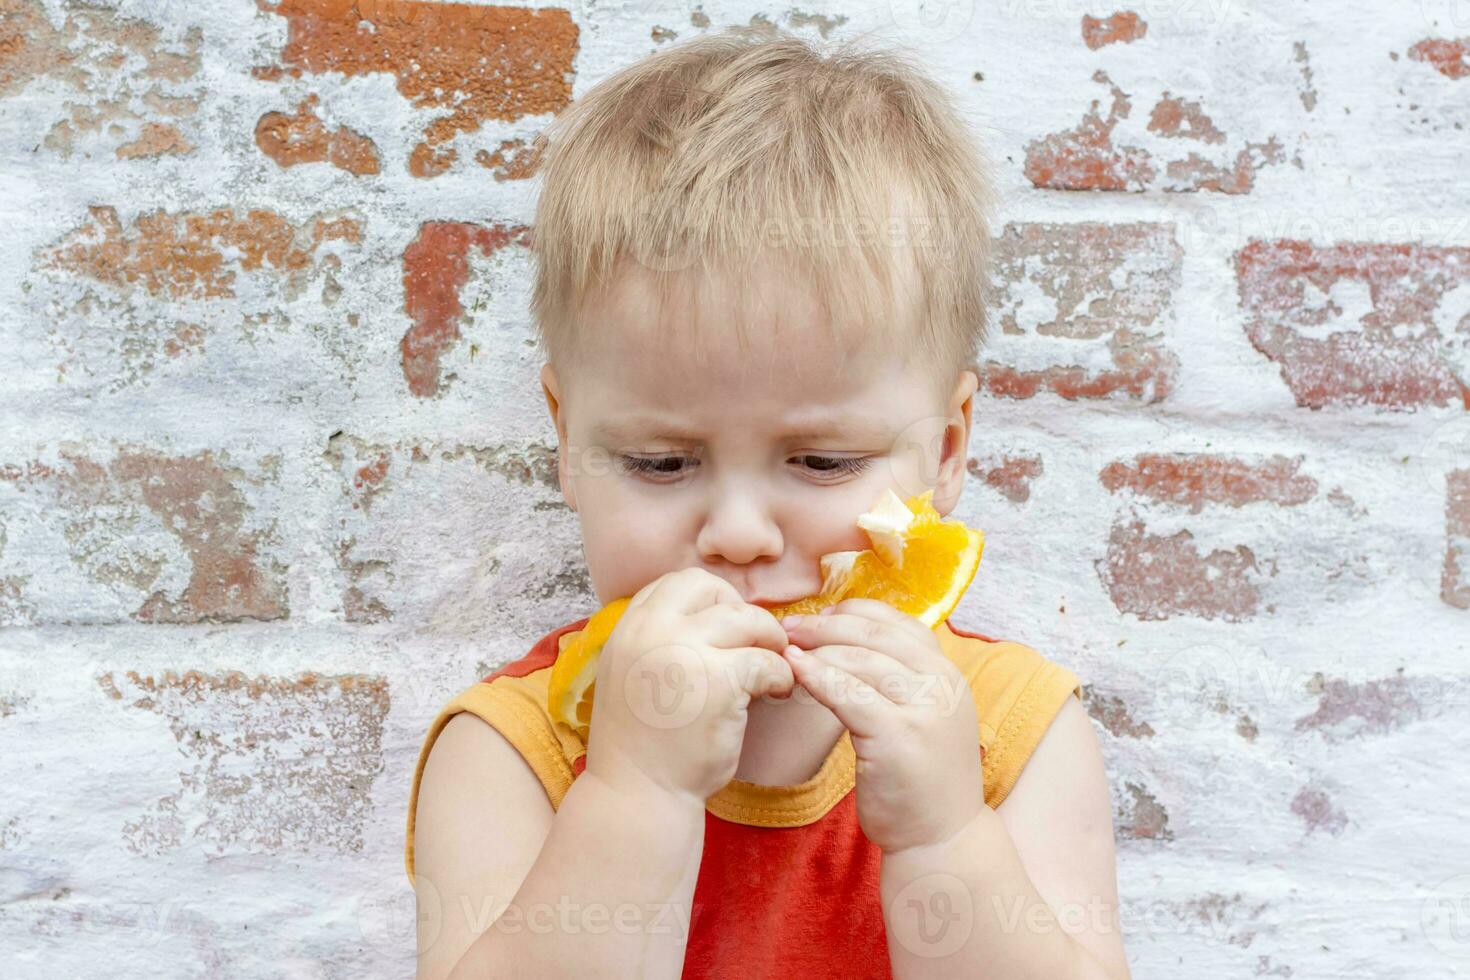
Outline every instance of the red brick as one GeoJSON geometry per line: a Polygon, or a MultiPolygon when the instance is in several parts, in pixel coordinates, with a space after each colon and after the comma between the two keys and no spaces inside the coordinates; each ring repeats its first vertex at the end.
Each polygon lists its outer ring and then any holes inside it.
{"type": "Polygon", "coordinates": [[[1117,43],[1130,43],[1145,36],[1147,32],[1147,24],[1133,11],[1121,11],[1103,19],[1096,18],[1085,14],[1082,19],[1082,36],[1085,44],[1091,49],[1095,50],[1106,45],[1117,43]]]}
{"type": "Polygon", "coordinates": [[[1280,163],[1284,158],[1283,146],[1272,136],[1267,141],[1248,143],[1238,151],[1233,159],[1223,164],[1209,160],[1196,153],[1191,153],[1185,159],[1169,161],[1165,173],[1176,183],[1174,189],[1203,190],[1235,195],[1245,194],[1253,190],[1255,177],[1258,171],[1268,164],[1280,163]]]}
{"type": "Polygon", "coordinates": [[[145,20],[123,16],[100,5],[61,7],[66,20],[54,28],[45,5],[35,0],[0,0],[0,99],[14,95],[36,80],[47,79],[68,89],[62,96],[32,100],[18,119],[22,124],[37,125],[49,116],[36,110],[51,104],[64,106],[67,116],[51,123],[44,135],[36,131],[33,141],[64,158],[103,149],[122,159],[190,154],[196,146],[180,128],[181,121],[197,115],[204,89],[201,76],[202,31],[194,26],[178,41],[165,39],[159,27],[145,20]]]}
{"type": "Polygon", "coordinates": [[[486,257],[510,245],[530,247],[529,226],[482,226],[464,223],[430,222],[421,226],[417,237],[403,253],[405,307],[412,324],[400,343],[403,372],[411,392],[421,397],[432,397],[440,391],[440,358],[459,341],[463,307],[459,295],[468,277],[470,250],[477,247],[486,257]]]}
{"type": "Polygon", "coordinates": [[[483,149],[476,152],[475,159],[478,164],[492,171],[495,181],[517,180],[528,179],[535,174],[541,161],[539,149],[522,139],[503,140],[493,153],[483,149]]]}
{"type": "Polygon", "coordinates": [[[426,125],[407,162],[409,172],[420,177],[433,177],[448,170],[458,155],[451,143],[459,134],[478,131],[486,121],[514,121],[525,117],[556,113],[571,103],[574,60],[579,49],[579,29],[567,10],[394,0],[283,0],[273,6],[258,0],[261,9],[287,19],[289,33],[278,64],[257,66],[255,77],[268,80],[330,72],[351,76],[383,72],[395,77],[398,92],[417,109],[444,111],[426,125]]]}
{"type": "Polygon", "coordinates": [[[361,224],[352,218],[316,219],[298,226],[275,212],[254,209],[239,217],[231,207],[208,212],[171,213],[160,210],[138,215],[126,229],[112,206],[89,206],[91,221],[64,236],[59,242],[41,251],[36,267],[75,274],[127,292],[137,287],[164,299],[207,299],[236,296],[234,286],[238,271],[271,271],[303,284],[317,266],[317,250],[322,241],[337,238],[360,241],[361,224]],[[226,258],[226,250],[239,257],[226,258]]]}
{"type": "Polygon", "coordinates": [[[1422,40],[1411,47],[1408,52],[1410,60],[1427,63],[1446,77],[1457,80],[1470,77],[1470,37],[1455,39],[1446,39],[1434,38],[1422,40]]]}
{"type": "Polygon", "coordinates": [[[1159,803],[1152,793],[1139,784],[1129,781],[1124,784],[1129,798],[1119,807],[1115,818],[1116,832],[1120,838],[1128,839],[1169,841],[1175,837],[1168,825],[1169,814],[1163,805],[1159,803]]]}
{"type": "Polygon", "coordinates": [[[1092,684],[1084,684],[1081,691],[1084,703],[1090,716],[1101,723],[1106,730],[1116,737],[1143,738],[1152,738],[1156,732],[1146,721],[1138,722],[1132,716],[1128,705],[1122,698],[1112,695],[1103,695],[1096,692],[1092,684]]]}
{"type": "Polygon", "coordinates": [[[1319,696],[1319,705],[1313,713],[1296,719],[1295,731],[1316,731],[1331,741],[1388,733],[1422,717],[1424,712],[1411,684],[1401,668],[1394,675],[1357,683],[1341,677],[1329,678],[1320,673],[1314,674],[1308,692],[1319,696]]]}
{"type": "MultiPolygon", "coordinates": [[[[1100,69],[1092,79],[1109,87],[1111,100],[1106,117],[1101,114],[1100,101],[1094,100],[1077,127],[1032,141],[1026,148],[1025,175],[1035,187],[1055,190],[1142,191],[1157,187],[1167,192],[1211,191],[1230,195],[1251,192],[1258,170],[1285,160],[1284,148],[1274,135],[1258,141],[1245,141],[1237,150],[1210,158],[1194,150],[1159,160],[1144,147],[1124,142],[1116,132],[1132,114],[1131,98],[1100,69]]],[[[1205,114],[1200,104],[1172,97],[1167,91],[1151,112],[1148,129],[1158,136],[1212,144],[1226,144],[1227,138],[1205,114]]]]}
{"type": "MultiPolygon", "coordinates": [[[[106,592],[145,596],[131,614],[134,620],[155,623],[187,623],[285,619],[288,614],[285,569],[261,554],[262,546],[273,539],[273,529],[252,527],[251,487],[273,481],[278,456],[261,460],[261,476],[251,476],[210,451],[187,457],[172,457],[148,450],[124,449],[102,461],[62,450],[60,466],[38,460],[0,465],[0,487],[9,484],[17,493],[41,497],[40,521],[54,526],[68,545],[71,560],[106,592]],[[185,586],[176,593],[159,581],[168,564],[174,560],[186,562],[190,571],[185,586]],[[146,534],[161,529],[177,542],[178,556],[160,555],[146,534]]],[[[59,618],[85,621],[91,614],[84,597],[68,597],[76,605],[59,618]]]]}
{"type": "Polygon", "coordinates": [[[157,799],[152,808],[123,824],[123,844],[134,853],[158,855],[188,844],[202,844],[211,854],[242,853],[276,854],[326,849],[345,855],[363,851],[366,825],[373,814],[372,784],[382,767],[382,733],[390,705],[388,685],[382,677],[355,674],[330,676],[308,673],[293,677],[248,677],[241,673],[168,672],[157,678],[129,671],[124,677],[106,673],[96,680],[118,703],[118,711],[149,711],[167,720],[182,756],[178,791],[157,799]]]}
{"type": "Polygon", "coordinates": [[[1259,584],[1265,575],[1252,550],[1242,544],[1231,550],[1216,550],[1202,556],[1193,543],[1193,535],[1185,529],[1168,536],[1149,533],[1140,520],[1116,522],[1110,533],[1106,556],[1095,563],[1100,578],[1116,609],[1144,620],[1163,620],[1179,615],[1238,622],[1255,617],[1261,602],[1259,584]]]}
{"type": "Polygon", "coordinates": [[[1306,825],[1308,834],[1321,829],[1337,837],[1346,827],[1348,822],[1345,813],[1336,805],[1325,791],[1315,787],[1305,787],[1293,798],[1290,808],[1292,813],[1300,817],[1306,825]]]}
{"type": "Polygon", "coordinates": [[[1457,315],[1444,300],[1452,290],[1470,290],[1470,249],[1410,244],[1344,243],[1324,246],[1296,240],[1253,240],[1235,255],[1238,291],[1246,317],[1244,330],[1256,349],[1277,364],[1298,405],[1316,410],[1328,405],[1365,406],[1403,411],[1425,405],[1470,407],[1470,387],[1457,373],[1452,351],[1470,341],[1470,314],[1444,327],[1437,321],[1457,315]],[[1351,290],[1366,300],[1364,311],[1343,308],[1333,290],[1351,290]]]}
{"type": "Polygon", "coordinates": [[[972,458],[967,461],[967,472],[998,491],[1012,502],[1021,503],[1029,499],[1031,483],[1044,472],[1041,457],[1034,455],[992,455],[980,459],[972,458]]]}
{"type": "Polygon", "coordinates": [[[1278,455],[1259,461],[1217,455],[1176,453],[1172,454],[1139,454],[1130,462],[1112,462],[1100,472],[1100,483],[1113,494],[1126,489],[1140,496],[1185,507],[1197,514],[1206,503],[1236,507],[1263,502],[1283,506],[1294,506],[1312,499],[1317,493],[1317,481],[1297,473],[1302,460],[1300,456],[1293,459],[1278,455]]]}
{"type": "Polygon", "coordinates": [[[309,162],[328,162],[334,166],[355,175],[367,175],[379,173],[380,163],[377,148],[371,139],[345,127],[329,130],[314,110],[319,98],[313,93],[299,104],[294,114],[271,112],[262,116],[256,124],[255,139],[261,150],[283,168],[309,162]]]}
{"type": "MultiPolygon", "coordinates": [[[[168,390],[171,399],[201,380],[213,392],[220,371],[246,387],[265,378],[281,381],[280,358],[286,355],[297,385],[321,369],[299,355],[320,349],[348,365],[373,353],[361,332],[351,329],[358,317],[354,301],[329,309],[345,290],[336,277],[361,249],[364,222],[357,216],[331,212],[296,222],[270,211],[149,212],[123,223],[114,207],[93,205],[87,220],[33,253],[34,265],[24,284],[39,307],[44,303],[48,329],[41,334],[55,356],[54,376],[70,397],[110,396],[127,388],[168,390]],[[320,295],[323,304],[309,322],[294,323],[291,312],[307,292],[320,295]]],[[[267,400],[282,392],[270,389],[267,400]]]]}
{"type": "Polygon", "coordinates": [[[1180,98],[1172,98],[1167,90],[1151,112],[1148,127],[1149,131],[1168,138],[1189,139],[1212,144],[1223,143],[1226,137],[1215,125],[1213,121],[1203,110],[1199,102],[1180,98]]]}
{"type": "Polygon", "coordinates": [[[1106,119],[1100,113],[1100,102],[1095,99],[1077,127],[1028,143],[1024,171],[1035,187],[1063,190],[1142,190],[1153,181],[1157,173],[1146,150],[1133,146],[1116,147],[1113,142],[1113,133],[1119,122],[1130,115],[1132,106],[1127,96],[1100,70],[1093,76],[1095,81],[1110,86],[1111,102],[1106,119]]]}
{"type": "Polygon", "coordinates": [[[1470,609],[1470,468],[1451,471],[1447,478],[1445,511],[1446,517],[1446,550],[1442,578],[1441,597],[1446,604],[1459,609],[1470,609]]]}
{"type": "Polygon", "coordinates": [[[1141,223],[1111,225],[1100,223],[1052,224],[1007,224],[996,244],[995,278],[996,282],[995,323],[1000,335],[989,345],[998,355],[981,363],[981,385],[993,395],[1021,399],[1047,391],[1069,400],[1120,397],[1151,402],[1166,398],[1174,386],[1180,362],[1163,341],[1172,324],[1172,299],[1179,286],[1183,251],[1175,239],[1173,225],[1141,223]],[[1044,350],[1054,362],[1042,368],[1020,368],[1003,353],[1013,337],[1028,337],[1026,351],[1044,350]],[[1025,302],[1038,291],[1048,299],[1046,309],[1033,311],[1025,302]],[[1090,367],[1098,360],[1107,361],[1107,368],[1090,367]]]}
{"type": "Polygon", "coordinates": [[[142,124],[140,132],[136,139],[118,146],[115,152],[118,159],[154,158],[171,155],[185,155],[196,149],[173,124],[147,122],[142,124]]]}

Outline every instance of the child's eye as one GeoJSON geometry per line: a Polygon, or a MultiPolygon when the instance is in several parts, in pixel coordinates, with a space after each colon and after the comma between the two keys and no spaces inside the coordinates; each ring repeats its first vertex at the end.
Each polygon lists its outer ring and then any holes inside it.
{"type": "Polygon", "coordinates": [[[796,458],[813,462],[815,465],[810,466],[815,472],[853,474],[861,472],[867,468],[870,463],[869,458],[859,457],[837,457],[807,454],[796,458]]]}
{"type": "MultiPolygon", "coordinates": [[[[698,466],[698,460],[679,456],[649,457],[622,455],[618,457],[626,470],[634,473],[651,476],[682,476],[685,471],[682,464],[688,461],[698,466]]],[[[806,454],[793,458],[805,461],[808,468],[814,472],[825,474],[855,474],[864,471],[870,464],[870,459],[862,457],[840,457],[811,454],[806,454]]]]}
{"type": "Polygon", "coordinates": [[[650,475],[679,475],[681,471],[676,464],[684,463],[684,457],[671,456],[667,457],[646,457],[622,455],[618,457],[625,469],[636,473],[650,475]]]}

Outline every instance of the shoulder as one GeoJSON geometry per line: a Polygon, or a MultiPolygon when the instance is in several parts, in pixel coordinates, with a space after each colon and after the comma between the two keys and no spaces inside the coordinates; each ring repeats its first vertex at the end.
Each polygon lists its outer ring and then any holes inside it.
{"type": "Polygon", "coordinates": [[[551,720],[547,704],[547,690],[550,670],[567,637],[586,623],[585,618],[547,633],[535,642],[527,653],[499,668],[483,679],[466,687],[444,704],[430,722],[417,758],[410,787],[407,818],[406,866],[411,880],[414,873],[414,841],[418,796],[431,755],[437,767],[446,767],[451,774],[474,762],[463,750],[469,746],[492,752],[507,743],[536,776],[553,807],[557,808],[574,778],[573,762],[586,751],[577,733],[551,720]],[[471,714],[495,730],[502,738],[495,738],[477,724],[459,716],[471,714]],[[445,751],[435,751],[442,741],[445,751]]]}
{"type": "Polygon", "coordinates": [[[1071,696],[1081,697],[1081,681],[1069,668],[1051,660],[1032,647],[1016,641],[993,638],[947,622],[938,631],[942,649],[968,680],[977,710],[983,754],[986,802],[992,809],[999,806],[1013,788],[1026,763],[1037,748],[1050,725],[1071,696]]]}
{"type": "Polygon", "coordinates": [[[417,896],[418,977],[445,977],[456,974],[455,966],[476,938],[475,916],[444,915],[445,904],[457,895],[461,901],[493,901],[517,891],[541,851],[555,817],[540,784],[517,751],[491,727],[467,712],[459,712],[444,726],[425,768],[416,807],[416,825],[410,825],[406,858],[410,881],[417,896]]]}

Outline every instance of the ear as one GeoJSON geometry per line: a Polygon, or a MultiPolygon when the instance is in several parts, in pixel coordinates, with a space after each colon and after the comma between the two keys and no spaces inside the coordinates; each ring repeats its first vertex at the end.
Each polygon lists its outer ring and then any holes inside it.
{"type": "Polygon", "coordinates": [[[558,481],[565,500],[571,510],[575,512],[577,508],[573,486],[569,473],[567,427],[562,401],[560,383],[551,364],[547,361],[541,371],[541,380],[544,394],[557,435],[558,443],[558,481]]]}
{"type": "Polygon", "coordinates": [[[967,473],[968,448],[972,422],[973,397],[979,383],[978,375],[972,368],[962,371],[950,399],[949,416],[938,466],[938,477],[932,504],[941,516],[949,514],[957,504],[962,493],[967,473]]]}

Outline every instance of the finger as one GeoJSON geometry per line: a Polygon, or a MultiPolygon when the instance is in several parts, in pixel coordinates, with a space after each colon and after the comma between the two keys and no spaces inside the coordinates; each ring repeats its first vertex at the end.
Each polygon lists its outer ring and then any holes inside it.
{"type": "Polygon", "coordinates": [[[847,672],[793,646],[788,646],[786,655],[793,669],[796,682],[806,688],[813,698],[830,710],[855,737],[870,737],[881,731],[885,717],[893,711],[895,706],[870,686],[847,672]]]}
{"type": "Polygon", "coordinates": [[[740,604],[744,602],[738,590],[723,579],[698,567],[691,566],[665,575],[658,580],[648,602],[667,603],[671,610],[679,613],[692,614],[716,604],[740,604]]]}
{"type": "Polygon", "coordinates": [[[701,635],[712,645],[724,649],[746,646],[763,647],[778,655],[790,641],[785,630],[768,610],[742,601],[739,605],[719,604],[709,606],[689,616],[691,622],[697,624],[701,635]]]}
{"type": "Polygon", "coordinates": [[[779,654],[760,647],[742,647],[721,652],[732,655],[724,664],[735,686],[747,692],[752,700],[769,695],[785,696],[790,694],[796,683],[795,674],[790,663],[779,654]]]}
{"type": "Polygon", "coordinates": [[[630,597],[629,603],[624,612],[626,613],[646,603],[653,592],[663,580],[661,576],[647,582],[630,597]]]}
{"type": "Polygon", "coordinates": [[[917,617],[898,609],[889,603],[874,599],[853,597],[840,602],[828,608],[829,614],[852,613],[865,616],[906,630],[913,635],[920,638],[933,635],[934,631],[919,621],[917,617]]]}
{"type": "Polygon", "coordinates": [[[824,645],[805,652],[828,665],[842,670],[863,682],[896,705],[909,705],[916,695],[923,676],[891,657],[867,648],[838,645],[824,645]]]}
{"type": "Polygon", "coordinates": [[[834,613],[827,615],[804,616],[799,623],[785,629],[791,641],[806,650],[826,645],[841,645],[865,648],[886,654],[914,671],[933,672],[941,668],[935,660],[935,638],[918,636],[901,625],[869,618],[866,612],[834,613]]]}

